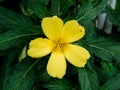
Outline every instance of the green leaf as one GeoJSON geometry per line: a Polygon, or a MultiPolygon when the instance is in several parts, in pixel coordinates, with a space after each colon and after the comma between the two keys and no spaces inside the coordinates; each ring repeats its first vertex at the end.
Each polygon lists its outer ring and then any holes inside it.
{"type": "Polygon", "coordinates": [[[45,17],[49,16],[47,9],[45,5],[45,3],[43,3],[43,0],[42,1],[40,0],[32,0],[28,1],[29,3],[29,5],[31,9],[33,12],[34,14],[35,12],[35,15],[39,17],[41,19],[45,17]]]}
{"type": "Polygon", "coordinates": [[[82,6],[78,12],[77,15],[76,19],[81,22],[85,22],[86,21],[87,22],[96,18],[96,16],[100,14],[105,8],[107,4],[107,1],[109,0],[96,0],[94,1],[89,3],[82,6]]]}
{"type": "Polygon", "coordinates": [[[115,11],[119,13],[120,15],[120,1],[118,0],[116,2],[115,11]]]}
{"type": "MultiPolygon", "coordinates": [[[[40,70],[39,75],[37,80],[39,80],[40,82],[44,82],[45,83],[45,82],[48,82],[52,77],[47,73],[46,68],[44,67],[44,69],[43,68],[40,70]],[[45,70],[44,70],[45,69],[45,70]]],[[[45,63],[44,66],[45,66],[45,63]]]]}
{"type": "MultiPolygon", "coordinates": [[[[111,7],[107,7],[106,10],[108,17],[112,23],[113,24],[116,26],[118,26],[120,28],[120,14],[116,12],[115,13],[115,9],[114,11],[111,7]]],[[[119,30],[120,32],[120,29],[117,30],[119,30]]]]}
{"type": "MultiPolygon", "coordinates": [[[[1,55],[5,58],[4,59],[0,58],[5,62],[3,63],[4,65],[2,69],[4,69],[1,71],[5,71],[1,73],[3,73],[1,77],[3,78],[0,80],[3,81],[2,85],[4,85],[5,84],[7,79],[8,79],[9,75],[10,72],[13,66],[14,61],[15,63],[16,57],[17,57],[20,50],[14,48],[14,49],[13,51],[13,47],[12,49],[7,50],[3,52],[0,52],[4,55],[1,55]],[[8,52],[9,52],[9,53],[8,54],[8,52]],[[3,79],[4,80],[2,80],[2,79],[3,79]]],[[[2,90],[2,89],[1,88],[1,90],[2,90]]]]}
{"type": "MultiPolygon", "coordinates": [[[[85,28],[85,37],[87,41],[90,40],[94,39],[97,35],[96,34],[96,27],[94,22],[92,21],[90,22],[88,22],[82,23],[85,28]]],[[[81,23],[80,22],[80,24],[81,24],[81,23]]],[[[81,41],[81,40],[80,39],[80,41],[81,41]]]]}
{"type": "MultiPolygon", "coordinates": [[[[97,75],[94,69],[92,67],[92,72],[90,69],[86,68],[78,68],[78,72],[79,84],[81,87],[81,89],[79,90],[99,90],[99,83],[97,75]]],[[[91,58],[90,60],[92,60],[91,58]]]]}
{"type": "Polygon", "coordinates": [[[102,86],[100,90],[119,90],[120,88],[120,74],[117,75],[110,79],[102,86]]]}
{"type": "MultiPolygon", "coordinates": [[[[65,14],[67,13],[68,15],[68,13],[71,9],[70,8],[73,4],[73,0],[62,0],[61,3],[61,11],[62,15],[67,15],[65,14]]],[[[65,17],[66,17],[67,16],[65,16],[65,17]]]]}
{"type": "Polygon", "coordinates": [[[89,1],[94,1],[92,0],[80,0],[82,4],[85,4],[91,2],[89,1]]]}
{"type": "Polygon", "coordinates": [[[6,28],[7,29],[15,29],[19,27],[27,26],[31,26],[32,24],[32,23],[31,19],[25,16],[20,14],[19,12],[19,14],[13,11],[11,11],[7,9],[0,6],[0,26],[4,28],[2,29],[6,28]]]}
{"type": "Polygon", "coordinates": [[[46,5],[48,4],[50,0],[38,0],[40,1],[46,5]]]}
{"type": "Polygon", "coordinates": [[[61,12],[60,10],[61,8],[60,4],[61,0],[51,0],[51,10],[53,15],[55,15],[60,16],[61,12]]]}
{"type": "Polygon", "coordinates": [[[6,82],[6,80],[9,76],[8,75],[9,71],[10,71],[14,61],[15,61],[16,58],[18,54],[19,50],[14,48],[14,52],[13,49],[9,49],[8,51],[3,51],[5,52],[0,51],[0,90],[4,90],[2,89],[3,87],[4,82],[6,82]]]}
{"type": "Polygon", "coordinates": [[[108,79],[109,78],[110,78],[115,75],[117,71],[115,67],[114,67],[112,63],[106,62],[101,62],[102,69],[105,73],[108,79]]]}
{"type": "Polygon", "coordinates": [[[39,61],[39,60],[34,61],[36,60],[32,60],[29,58],[27,58],[23,60],[24,61],[16,65],[12,71],[11,71],[10,75],[7,80],[3,87],[3,90],[31,90],[33,84],[35,79],[34,70],[33,66],[34,67],[39,61]]]}
{"type": "Polygon", "coordinates": [[[41,35],[40,27],[38,26],[32,26],[30,27],[26,27],[16,28],[16,30],[10,30],[2,34],[0,34],[0,50],[3,50],[17,46],[19,46],[23,45],[28,41],[34,38],[34,36],[39,35],[41,35]]]}
{"type": "Polygon", "coordinates": [[[96,37],[95,39],[88,41],[89,43],[90,49],[91,47],[91,52],[97,56],[98,57],[102,59],[103,60],[104,60],[111,62],[109,61],[114,60],[119,63],[120,63],[120,59],[119,61],[120,55],[120,43],[114,40],[112,40],[108,38],[104,38],[100,37],[98,38],[96,37]]]}
{"type": "Polygon", "coordinates": [[[77,90],[73,87],[72,86],[68,81],[67,81],[63,79],[59,80],[52,80],[45,85],[45,88],[48,90],[77,90]]]}
{"type": "Polygon", "coordinates": [[[67,10],[68,11],[70,6],[73,5],[73,1],[71,0],[51,0],[51,9],[52,15],[62,16],[60,15],[64,16],[67,12],[68,14],[67,10]]]}

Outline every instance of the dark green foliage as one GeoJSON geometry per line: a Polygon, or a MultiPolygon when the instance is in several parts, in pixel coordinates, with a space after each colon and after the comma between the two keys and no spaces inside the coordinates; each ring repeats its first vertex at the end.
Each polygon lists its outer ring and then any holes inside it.
{"type": "Polygon", "coordinates": [[[119,60],[120,56],[120,43],[116,41],[108,39],[109,38],[103,38],[101,37],[97,38],[96,36],[96,38],[90,41],[89,40],[89,45],[91,49],[92,53],[99,57],[103,60],[109,61],[114,60],[115,60],[115,61],[120,63],[120,58],[119,60]]]}
{"type": "Polygon", "coordinates": [[[39,17],[41,19],[47,16],[49,16],[47,9],[45,5],[46,4],[39,0],[31,0],[28,2],[30,7],[33,12],[34,14],[35,12],[35,15],[39,17]]]}
{"type": "Polygon", "coordinates": [[[24,43],[31,39],[30,37],[32,36],[33,38],[35,35],[39,35],[41,34],[41,30],[39,26],[33,26],[31,19],[23,15],[15,13],[14,11],[10,11],[2,7],[0,7],[0,19],[1,31],[3,27],[3,30],[5,30],[4,32],[0,34],[0,50],[8,49],[9,47],[18,46],[18,45],[20,46],[22,44],[26,44],[24,43]]]}
{"type": "Polygon", "coordinates": [[[115,11],[119,13],[120,15],[120,4],[119,6],[120,2],[119,0],[117,0],[116,3],[115,11]]]}
{"type": "Polygon", "coordinates": [[[105,74],[106,76],[106,78],[110,78],[116,74],[117,72],[117,70],[113,64],[108,62],[101,62],[101,67],[103,68],[101,68],[105,74]]]}
{"type": "Polygon", "coordinates": [[[5,0],[0,0],[0,2],[1,2],[5,0]]]}
{"type": "Polygon", "coordinates": [[[29,59],[31,58],[27,58],[25,59],[20,63],[16,65],[12,71],[10,71],[9,79],[8,77],[7,79],[3,86],[3,90],[30,90],[34,81],[35,77],[34,72],[34,68],[35,64],[40,60],[36,60],[36,61],[29,59]]]}
{"type": "Polygon", "coordinates": [[[119,90],[120,88],[120,74],[119,74],[115,76],[110,79],[102,86],[100,90],[119,90]]]}
{"type": "Polygon", "coordinates": [[[105,8],[107,4],[107,1],[109,0],[98,0],[96,1],[96,0],[91,2],[87,4],[86,4],[79,9],[81,10],[78,10],[78,12],[76,16],[76,19],[80,22],[87,22],[92,20],[96,18],[96,16],[100,14],[105,8]]]}
{"type": "Polygon", "coordinates": [[[51,0],[51,11],[52,15],[62,16],[66,14],[70,7],[70,6],[74,5],[73,4],[72,0],[61,0],[63,1],[59,0],[51,0]]]}
{"type": "Polygon", "coordinates": [[[46,89],[51,90],[77,90],[70,84],[71,83],[67,81],[63,79],[64,80],[60,79],[62,80],[53,80],[46,84],[45,87],[46,89]]]}
{"type": "Polygon", "coordinates": [[[32,24],[32,22],[30,18],[23,15],[17,13],[13,11],[11,11],[0,6],[0,26],[4,27],[2,28],[10,29],[14,29],[25,26],[31,26],[32,24]]]}
{"type": "MultiPolygon", "coordinates": [[[[90,63],[89,62],[90,66],[88,67],[91,67],[91,69],[87,67],[88,68],[79,68],[78,71],[78,76],[79,80],[78,78],[79,82],[80,87],[81,85],[81,90],[99,90],[100,89],[99,82],[96,71],[95,70],[93,67],[92,68],[90,63]]],[[[90,60],[92,60],[91,58],[90,60]]],[[[93,64],[93,63],[92,62],[92,64],[93,64]]]]}
{"type": "Polygon", "coordinates": [[[108,17],[112,23],[113,24],[118,27],[119,27],[118,31],[119,30],[120,31],[120,13],[118,13],[110,7],[107,7],[106,11],[108,15],[108,17]]]}
{"type": "Polygon", "coordinates": [[[29,27],[16,28],[16,30],[11,30],[4,32],[6,33],[0,34],[0,50],[4,50],[9,48],[12,47],[23,45],[28,41],[32,39],[32,37],[33,39],[35,35],[40,35],[41,34],[40,29],[40,27],[35,26],[29,27]]]}
{"type": "MultiPolygon", "coordinates": [[[[120,26],[120,17],[119,8],[115,9],[116,10],[111,9],[109,5],[107,4],[108,0],[21,0],[20,5],[21,13],[20,11],[16,12],[10,8],[5,8],[4,5],[0,7],[0,90],[119,90],[120,88],[120,50],[120,41],[119,36],[120,26]],[[81,25],[85,27],[85,37],[77,41],[76,44],[85,48],[90,52],[91,56],[84,68],[79,68],[74,66],[67,62],[67,68],[66,75],[61,79],[53,78],[47,73],[46,66],[49,59],[50,55],[48,55],[39,59],[34,59],[28,56],[25,49],[26,56],[25,54],[24,59],[18,60],[24,46],[28,51],[29,42],[34,39],[38,37],[45,37],[44,33],[42,32],[41,21],[44,17],[51,17],[55,15],[58,16],[65,22],[69,20],[77,20],[81,25]],[[103,30],[99,31],[96,25],[96,21],[98,16],[103,13],[107,13],[107,16],[112,23],[112,31],[116,30],[118,33],[112,33],[108,35],[103,30]]],[[[0,0],[0,2],[7,2],[7,0],[0,0]]]]}
{"type": "Polygon", "coordinates": [[[13,48],[11,49],[9,49],[9,51],[8,50],[2,53],[0,53],[1,58],[0,56],[1,62],[1,67],[2,65],[1,69],[1,73],[0,71],[1,76],[0,79],[2,83],[0,89],[2,90],[3,86],[7,79],[9,75],[10,70],[11,72],[12,65],[14,65],[13,61],[14,62],[15,62],[17,55],[18,57],[19,50],[18,50],[14,48],[14,50],[13,52],[13,48]],[[9,53],[5,53],[8,52],[9,52],[9,53]],[[2,58],[2,56],[3,56],[3,57],[2,58]],[[3,62],[3,63],[2,64],[2,62],[3,62]]]}

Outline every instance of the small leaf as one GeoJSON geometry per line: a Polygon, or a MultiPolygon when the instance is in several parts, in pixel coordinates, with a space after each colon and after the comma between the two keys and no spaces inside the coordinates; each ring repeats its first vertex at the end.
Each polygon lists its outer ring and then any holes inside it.
{"type": "Polygon", "coordinates": [[[100,14],[105,8],[107,4],[107,1],[109,0],[96,0],[94,1],[89,3],[82,6],[78,12],[77,15],[76,19],[81,22],[85,22],[86,21],[87,22],[96,18],[96,16],[100,14]]]}
{"type": "Polygon", "coordinates": [[[21,62],[27,55],[27,46],[24,46],[18,58],[18,61],[21,62]]]}
{"type": "Polygon", "coordinates": [[[119,90],[120,88],[120,74],[117,75],[110,79],[102,86],[100,90],[119,90]]]}
{"type": "Polygon", "coordinates": [[[37,16],[41,19],[45,17],[49,16],[47,9],[47,7],[46,7],[44,2],[42,1],[44,0],[40,1],[42,0],[32,0],[28,1],[29,3],[29,5],[32,10],[35,14],[37,16]]]}

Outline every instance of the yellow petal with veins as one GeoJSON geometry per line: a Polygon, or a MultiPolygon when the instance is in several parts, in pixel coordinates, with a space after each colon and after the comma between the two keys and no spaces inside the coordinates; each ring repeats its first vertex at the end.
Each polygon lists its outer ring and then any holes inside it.
{"type": "Polygon", "coordinates": [[[47,66],[47,70],[48,74],[52,76],[53,77],[61,78],[65,75],[66,71],[66,61],[64,56],[62,52],[59,47],[54,51],[53,51],[48,62],[47,66]]]}
{"type": "Polygon", "coordinates": [[[47,37],[51,40],[56,41],[60,39],[61,34],[61,30],[63,27],[63,21],[59,18],[56,16],[51,17],[53,18],[49,17],[43,18],[42,22],[41,26],[42,24],[42,27],[43,31],[46,36],[47,37]]]}
{"type": "Polygon", "coordinates": [[[79,25],[79,23],[75,20],[69,20],[71,21],[67,21],[63,27],[62,32],[62,37],[61,35],[63,42],[69,43],[74,42],[82,38],[85,34],[85,28],[83,26],[79,25]]]}
{"type": "Polygon", "coordinates": [[[30,56],[34,58],[39,58],[49,54],[55,46],[55,44],[51,41],[45,38],[39,38],[32,40],[29,45],[28,54],[30,56]]]}
{"type": "Polygon", "coordinates": [[[91,58],[90,57],[90,55],[88,51],[84,48],[77,45],[76,45],[69,44],[65,46],[64,45],[63,52],[68,61],[72,64],[78,67],[84,67],[87,62],[87,59],[91,58]]]}

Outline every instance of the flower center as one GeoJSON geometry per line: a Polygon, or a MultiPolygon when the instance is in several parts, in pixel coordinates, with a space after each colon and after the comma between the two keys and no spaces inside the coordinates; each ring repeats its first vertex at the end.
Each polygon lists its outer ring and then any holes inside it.
{"type": "Polygon", "coordinates": [[[60,43],[57,45],[61,48],[64,47],[64,44],[60,43]]]}
{"type": "Polygon", "coordinates": [[[64,44],[59,41],[56,43],[56,47],[62,48],[63,46],[64,48],[64,44]]]}
{"type": "Polygon", "coordinates": [[[54,43],[56,44],[53,50],[54,52],[54,50],[58,50],[59,51],[60,49],[60,52],[65,45],[64,43],[61,43],[60,39],[59,41],[54,43]]]}

